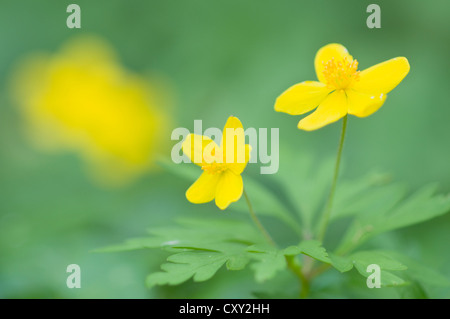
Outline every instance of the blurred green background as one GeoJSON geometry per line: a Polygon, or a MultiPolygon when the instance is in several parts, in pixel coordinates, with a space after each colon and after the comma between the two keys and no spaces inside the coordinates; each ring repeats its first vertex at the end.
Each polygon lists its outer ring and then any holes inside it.
{"type": "MultiPolygon", "coordinates": [[[[382,29],[366,28],[366,7],[373,1],[284,1],[193,0],[135,1],[76,1],[81,8],[82,29],[70,29],[66,27],[68,1],[20,1],[4,0],[0,3],[0,227],[0,298],[83,298],[252,297],[251,292],[260,288],[245,271],[225,276],[223,271],[211,282],[148,290],[144,284],[145,275],[157,268],[166,255],[162,250],[107,254],[90,253],[94,249],[143,235],[147,227],[170,224],[178,216],[208,216],[222,213],[212,204],[195,206],[187,202],[183,194],[191,183],[162,171],[146,174],[127,186],[110,189],[98,186],[86,174],[79,156],[71,152],[47,153],[35,149],[25,136],[23,119],[11,97],[10,80],[18,59],[36,51],[57,52],[66,41],[80,34],[94,34],[107,41],[115,50],[123,67],[141,75],[151,74],[162,77],[171,89],[173,128],[181,126],[193,130],[193,119],[202,119],[205,126],[222,128],[228,115],[238,116],[246,127],[279,127],[281,147],[311,154],[319,160],[335,156],[341,125],[335,124],[309,134],[295,128],[300,118],[273,112],[274,99],[290,85],[306,80],[315,80],[313,61],[316,50],[330,42],[342,43],[358,61],[361,69],[397,56],[407,56],[411,65],[411,72],[389,96],[381,110],[366,119],[350,118],[345,150],[343,178],[353,178],[375,168],[414,188],[430,182],[439,182],[441,192],[450,193],[450,131],[448,125],[450,114],[448,99],[450,59],[450,2],[446,0],[423,1],[419,0],[375,1],[381,8],[382,29]],[[66,288],[66,266],[73,263],[80,264],[82,272],[82,289],[66,288]]],[[[381,241],[401,248],[450,277],[450,214],[438,219],[384,236],[381,241]]],[[[433,297],[450,298],[450,290],[439,289],[433,297]]],[[[163,142],[169,147],[174,144],[168,133],[163,142]]],[[[257,176],[262,182],[270,184],[271,176],[257,176]]],[[[252,164],[249,172],[256,176],[257,164],[252,164]]]]}

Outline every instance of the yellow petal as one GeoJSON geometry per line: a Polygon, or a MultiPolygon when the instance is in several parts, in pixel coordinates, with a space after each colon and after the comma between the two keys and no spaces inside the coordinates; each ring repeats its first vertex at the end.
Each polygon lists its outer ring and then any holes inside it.
{"type": "Polygon", "coordinates": [[[227,121],[223,130],[222,136],[221,147],[223,154],[223,163],[245,163],[246,156],[245,135],[242,123],[240,121],[237,117],[230,116],[227,121]]]}
{"type": "Polygon", "coordinates": [[[220,175],[220,179],[217,185],[215,197],[215,202],[218,207],[223,210],[227,208],[232,202],[239,200],[242,195],[243,191],[243,181],[241,176],[234,173],[229,169],[220,175]]]}
{"type": "Polygon", "coordinates": [[[347,106],[347,99],[344,90],[339,90],[330,94],[318,107],[314,112],[300,121],[297,128],[309,131],[318,129],[326,125],[334,122],[338,120],[347,114],[348,107],[347,106]]]}
{"type": "Polygon", "coordinates": [[[314,81],[306,81],[294,85],[289,88],[278,97],[275,104],[275,111],[282,112],[292,115],[300,115],[308,112],[312,110],[320,104],[331,91],[325,84],[314,81]]]}
{"type": "Polygon", "coordinates": [[[248,144],[246,144],[245,147],[245,162],[241,163],[235,162],[237,163],[228,163],[227,166],[236,174],[241,174],[244,170],[250,158],[251,148],[252,147],[248,144]]]}
{"type": "Polygon", "coordinates": [[[186,198],[192,203],[199,204],[208,202],[214,199],[217,187],[221,174],[210,174],[204,171],[201,176],[196,180],[186,192],[186,198]]]}
{"type": "Polygon", "coordinates": [[[409,72],[410,66],[407,59],[403,57],[397,57],[373,66],[361,72],[359,76],[359,80],[354,83],[352,87],[354,90],[366,93],[383,93],[387,94],[399,84],[409,72]]]}
{"type": "Polygon", "coordinates": [[[317,75],[319,81],[323,83],[327,83],[323,74],[324,66],[327,62],[333,58],[337,61],[343,60],[346,57],[348,62],[352,62],[353,58],[348,52],[346,48],[340,44],[333,43],[325,46],[320,49],[319,50],[316,55],[314,64],[315,64],[316,75],[317,75]]]}
{"type": "Polygon", "coordinates": [[[209,137],[193,134],[189,134],[186,138],[182,145],[182,149],[184,154],[185,154],[190,158],[192,162],[200,166],[204,165],[206,163],[211,163],[212,159],[211,158],[219,148],[217,144],[209,137]]]}
{"type": "Polygon", "coordinates": [[[348,113],[360,117],[365,117],[370,115],[377,111],[383,104],[386,98],[386,94],[380,93],[376,94],[372,94],[362,93],[352,90],[348,90],[346,91],[348,103],[348,113]]]}

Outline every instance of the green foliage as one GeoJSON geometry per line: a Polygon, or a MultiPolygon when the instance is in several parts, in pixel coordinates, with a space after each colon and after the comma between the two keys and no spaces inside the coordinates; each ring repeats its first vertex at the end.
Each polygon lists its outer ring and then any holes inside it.
{"type": "Polygon", "coordinates": [[[371,273],[367,272],[367,269],[369,265],[375,264],[379,266],[381,270],[381,284],[384,286],[395,286],[404,285],[405,281],[401,278],[397,276],[390,271],[398,271],[407,269],[407,267],[401,263],[380,252],[376,251],[361,251],[353,254],[349,257],[357,271],[364,277],[368,277],[371,273]]]}
{"type": "MultiPolygon", "coordinates": [[[[329,253],[320,241],[299,239],[299,244],[290,243],[281,248],[269,245],[261,234],[243,215],[234,215],[230,218],[216,216],[207,218],[186,218],[178,220],[177,226],[150,228],[148,237],[130,239],[123,244],[104,248],[99,251],[108,252],[152,248],[164,249],[170,253],[166,262],[161,265],[161,271],[150,274],[146,282],[149,287],[157,285],[178,285],[192,278],[194,282],[202,282],[210,279],[222,268],[232,271],[248,268],[253,272],[255,281],[261,284],[272,280],[292,269],[294,275],[316,277],[331,267],[342,273],[356,273],[362,276],[359,282],[365,284],[365,278],[369,278],[368,266],[374,264],[379,265],[381,272],[381,283],[383,287],[397,287],[402,297],[426,298],[427,294],[423,287],[428,285],[435,286],[450,286],[450,280],[435,271],[399,253],[385,250],[357,250],[365,243],[379,234],[420,223],[450,211],[450,200],[449,196],[435,195],[435,186],[428,186],[408,195],[402,185],[390,183],[386,175],[370,174],[356,181],[343,181],[338,188],[335,204],[331,217],[334,222],[343,219],[351,220],[340,243],[335,251],[329,253]],[[308,274],[301,274],[303,266],[311,268],[308,274]]],[[[245,186],[252,199],[259,215],[276,218],[288,225],[299,235],[313,236],[323,204],[320,199],[326,198],[327,180],[330,166],[327,162],[314,170],[312,161],[305,159],[301,169],[293,173],[281,173],[279,177],[284,193],[275,195],[263,185],[246,180],[245,186]],[[290,208],[282,201],[286,198],[294,205],[290,208]],[[320,172],[318,177],[314,178],[310,171],[320,172]],[[304,196],[297,196],[301,189],[304,196]],[[302,223],[297,222],[296,215],[302,223]]],[[[162,160],[161,164],[175,175],[192,181],[199,171],[191,165],[176,165],[162,160]]],[[[242,200],[232,206],[235,211],[246,211],[242,200]]],[[[260,292],[261,297],[270,293],[260,292]]]]}
{"type": "Polygon", "coordinates": [[[367,271],[368,266],[374,264],[379,265],[381,270],[381,281],[382,286],[390,287],[395,286],[408,285],[415,290],[419,288],[418,284],[426,284],[436,286],[450,286],[450,280],[434,270],[416,261],[397,252],[376,250],[370,251],[359,251],[354,253],[349,256],[340,256],[332,255],[331,258],[333,267],[342,272],[350,271],[354,267],[362,276],[367,278],[372,273],[367,271]]]}
{"type": "Polygon", "coordinates": [[[131,239],[120,245],[103,248],[96,251],[109,252],[133,250],[147,248],[180,248],[209,249],[208,247],[224,242],[240,242],[249,244],[254,244],[260,242],[264,242],[264,238],[260,235],[254,227],[246,221],[234,220],[222,218],[207,218],[203,219],[187,218],[182,219],[178,219],[176,226],[153,228],[149,230],[150,237],[136,238],[131,239]]]}
{"type": "Polygon", "coordinates": [[[97,252],[111,252],[124,251],[148,248],[162,248],[174,253],[167,258],[168,263],[161,265],[162,272],[153,273],[147,279],[148,286],[161,285],[176,285],[193,278],[194,281],[204,281],[210,279],[224,264],[228,270],[240,270],[245,268],[247,264],[251,263],[251,268],[255,274],[255,278],[259,283],[274,277],[278,271],[284,270],[287,266],[285,256],[292,256],[300,254],[308,255],[319,260],[328,261],[326,252],[317,241],[305,241],[296,246],[291,246],[281,250],[267,245],[255,228],[246,221],[209,218],[211,219],[182,219],[178,221],[179,226],[156,228],[149,231],[151,237],[137,238],[131,239],[121,245],[112,246],[97,250],[97,252]]]}
{"type": "MultiPolygon", "coordinates": [[[[412,188],[394,184],[391,195],[402,198],[431,180],[440,182],[441,192],[450,192],[450,167],[448,87],[448,40],[450,1],[416,1],[404,0],[375,2],[382,7],[382,28],[376,31],[365,27],[367,1],[319,1],[135,1],[131,7],[126,1],[81,1],[83,30],[106,39],[113,46],[122,65],[134,73],[162,79],[174,102],[173,108],[167,108],[174,127],[192,128],[193,119],[203,119],[206,126],[222,127],[224,118],[231,114],[239,116],[245,125],[256,127],[279,127],[282,144],[299,152],[287,153],[280,144],[280,173],[287,175],[302,171],[298,179],[292,178],[292,185],[272,183],[279,175],[261,177],[263,190],[274,189],[284,202],[279,206],[300,222],[306,238],[313,238],[315,221],[320,213],[329,187],[332,165],[326,171],[314,164],[316,160],[334,154],[338,140],[338,124],[332,125],[313,133],[300,132],[295,126],[300,118],[273,112],[273,103],[277,95],[289,86],[303,80],[315,78],[313,62],[315,50],[330,41],[342,41],[358,59],[361,69],[395,56],[407,56],[411,63],[411,72],[401,85],[391,94],[380,111],[365,119],[350,117],[343,164],[348,168],[339,178],[330,231],[324,244],[335,267],[340,256],[334,248],[346,233],[339,228],[360,214],[370,193],[376,194],[375,185],[389,187],[385,176],[375,174],[372,185],[364,183],[366,177],[348,180],[345,176],[358,176],[375,167],[385,169],[412,188]],[[312,187],[320,177],[322,186],[312,187]]],[[[232,273],[222,271],[210,281],[148,290],[142,284],[143,274],[158,267],[168,252],[159,248],[130,253],[88,254],[91,249],[143,234],[144,228],[156,225],[172,226],[174,218],[204,215],[208,217],[237,217],[237,207],[245,208],[244,203],[235,203],[223,214],[210,205],[190,205],[183,195],[190,183],[166,172],[142,176],[139,182],[126,188],[104,189],[92,185],[77,156],[71,154],[39,153],[25,140],[27,127],[9,92],[13,69],[22,57],[39,52],[52,53],[79,32],[65,28],[67,1],[1,1],[0,35],[3,45],[0,54],[0,177],[1,208],[0,217],[0,298],[201,298],[248,298],[253,291],[266,291],[257,296],[274,298],[297,296],[298,285],[289,272],[277,271],[276,278],[257,285],[248,276],[249,270],[232,273]],[[82,289],[68,289],[64,284],[64,267],[74,261],[85,269],[82,289]]],[[[359,250],[388,249],[400,252],[450,277],[450,231],[450,214],[414,226],[371,237],[354,248],[359,250]]],[[[364,284],[364,278],[354,269],[343,274],[332,270],[313,280],[310,297],[348,298],[373,297],[423,297],[450,298],[450,288],[429,287],[427,283],[415,283],[399,288],[369,290],[364,284]]],[[[281,247],[297,244],[300,240],[282,237],[289,231],[271,226],[273,218],[262,214],[279,214],[254,203],[256,211],[281,247]]],[[[408,266],[408,270],[394,272],[402,278],[413,268],[406,260],[392,257],[408,266]]],[[[192,180],[197,177],[199,168],[187,164],[178,166],[193,168],[192,180]]],[[[170,148],[170,136],[166,135],[160,140],[170,148]]],[[[246,169],[244,176],[246,188],[250,177],[246,169]]],[[[259,195],[247,189],[252,201],[259,195]]]]}
{"type": "Polygon", "coordinates": [[[286,265],[285,254],[283,250],[279,250],[272,247],[265,247],[251,246],[246,249],[250,253],[249,255],[256,261],[252,263],[251,267],[255,274],[255,281],[262,282],[275,276],[277,272],[285,269],[286,265]]]}
{"type": "Polygon", "coordinates": [[[330,177],[332,173],[334,162],[330,160],[317,167],[314,162],[313,158],[309,156],[298,157],[295,152],[289,149],[284,149],[283,165],[281,165],[276,175],[276,177],[283,186],[283,190],[295,208],[295,212],[302,221],[303,232],[308,234],[312,232],[313,225],[315,218],[322,208],[324,199],[329,190],[330,182],[330,177]]]}
{"type": "Polygon", "coordinates": [[[326,263],[330,263],[331,261],[325,249],[319,241],[314,240],[310,240],[308,241],[304,241],[299,244],[299,248],[300,252],[322,262],[326,263]]]}
{"type": "Polygon", "coordinates": [[[157,272],[152,274],[147,277],[147,286],[170,284],[168,285],[176,285],[188,280],[192,277],[194,281],[204,281],[210,279],[225,263],[228,270],[242,270],[250,260],[245,252],[245,245],[232,243],[215,244],[216,250],[209,250],[206,248],[195,248],[193,247],[185,248],[191,250],[173,254],[166,260],[170,263],[164,263],[161,267],[164,272],[157,272]]]}
{"type": "Polygon", "coordinates": [[[373,237],[379,234],[423,222],[446,213],[450,210],[450,196],[435,195],[435,185],[430,185],[421,189],[409,196],[405,197],[398,191],[399,187],[393,186],[375,188],[366,201],[360,198],[359,205],[359,211],[341,243],[338,251],[343,252],[354,249],[373,237]]]}

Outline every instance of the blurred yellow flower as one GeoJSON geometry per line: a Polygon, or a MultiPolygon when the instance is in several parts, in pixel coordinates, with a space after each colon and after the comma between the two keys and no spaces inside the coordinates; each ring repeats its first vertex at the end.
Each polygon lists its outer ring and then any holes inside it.
{"type": "Polygon", "coordinates": [[[245,168],[249,160],[251,148],[249,144],[245,144],[245,138],[242,124],[238,118],[231,116],[226,123],[222,135],[222,140],[219,147],[210,137],[193,134],[188,135],[182,145],[183,152],[196,164],[202,167],[203,172],[197,180],[186,192],[186,196],[189,201],[196,204],[209,202],[215,199],[215,203],[220,209],[224,210],[233,202],[239,200],[243,193],[243,181],[241,175],[245,168]]]}
{"type": "Polygon", "coordinates": [[[161,93],[144,79],[125,70],[118,62],[112,49],[100,39],[93,37],[83,37],[70,41],[54,56],[43,54],[32,56],[21,62],[14,75],[13,92],[25,118],[29,135],[38,147],[45,149],[69,149],[77,152],[88,162],[88,167],[98,181],[111,185],[123,184],[138,176],[153,166],[155,155],[159,150],[161,137],[167,125],[166,115],[161,109],[161,93]]]}
{"type": "Polygon", "coordinates": [[[361,72],[357,70],[358,62],[350,55],[345,47],[339,44],[328,44],[318,51],[315,58],[315,69],[319,81],[307,81],[296,84],[289,88],[276,99],[275,110],[293,115],[300,115],[311,111],[317,107],[313,113],[301,120],[298,124],[298,128],[309,131],[318,129],[336,121],[348,114],[363,117],[371,115],[381,107],[386,98],[386,94],[396,87],[408,73],[410,68],[408,61],[405,57],[398,57],[375,65],[361,72]]]}

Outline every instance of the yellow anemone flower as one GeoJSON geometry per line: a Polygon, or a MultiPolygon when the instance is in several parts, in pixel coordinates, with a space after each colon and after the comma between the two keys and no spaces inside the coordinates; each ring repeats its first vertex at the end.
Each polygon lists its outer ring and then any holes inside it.
{"type": "Polygon", "coordinates": [[[33,143],[38,147],[45,150],[70,150],[76,152],[86,161],[89,172],[100,184],[116,186],[129,182],[155,166],[155,159],[162,146],[161,142],[168,125],[168,116],[163,110],[161,91],[142,77],[126,70],[119,62],[113,49],[101,39],[93,36],[84,36],[69,41],[56,54],[34,54],[21,61],[14,74],[13,83],[14,96],[23,115],[28,135],[33,143]]]}
{"type": "Polygon", "coordinates": [[[408,61],[405,57],[398,57],[375,65],[362,71],[358,71],[358,62],[350,55],[345,47],[340,44],[333,43],[323,47],[317,52],[314,63],[317,77],[319,81],[307,81],[296,84],[290,87],[277,98],[274,110],[292,115],[300,115],[311,111],[317,107],[314,112],[298,122],[298,128],[308,131],[315,130],[334,122],[349,114],[359,117],[365,117],[374,113],[383,105],[387,94],[399,84],[409,72],[410,68],[408,61]]]}
{"type": "Polygon", "coordinates": [[[186,192],[186,198],[192,203],[198,204],[210,202],[215,199],[216,205],[222,210],[226,209],[231,203],[239,200],[243,193],[243,181],[241,175],[245,168],[249,160],[251,148],[249,144],[245,144],[245,137],[242,124],[238,118],[232,116],[228,118],[223,131],[220,146],[215,143],[210,137],[193,134],[188,135],[182,145],[183,152],[190,158],[192,162],[200,166],[204,172],[201,175],[186,192]]]}

